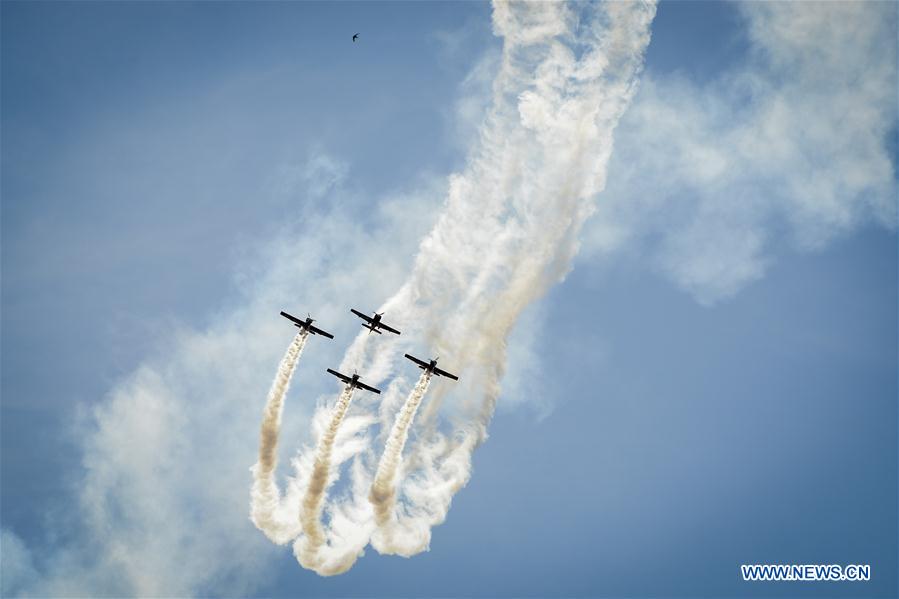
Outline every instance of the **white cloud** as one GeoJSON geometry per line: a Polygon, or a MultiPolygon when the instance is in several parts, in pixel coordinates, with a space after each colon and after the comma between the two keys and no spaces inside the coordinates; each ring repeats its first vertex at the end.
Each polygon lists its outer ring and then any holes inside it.
{"type": "MultiPolygon", "coordinates": [[[[109,394],[84,432],[86,477],[79,482],[77,517],[84,517],[78,542],[36,560],[4,530],[3,573],[13,572],[11,587],[41,595],[180,595],[248,592],[262,577],[276,550],[248,521],[249,465],[255,461],[259,416],[275,367],[294,330],[276,317],[279,308],[309,310],[342,340],[359,330],[346,316],[346,303],[374,308],[403,282],[422,235],[431,227],[444,195],[444,181],[427,181],[419,189],[372,200],[371,222],[362,225],[339,200],[297,229],[291,225],[243,264],[238,282],[244,295],[205,331],[186,330],[109,394]]],[[[822,22],[779,5],[744,5],[758,52],[749,67],[702,89],[680,78],[649,79],[620,129],[608,188],[591,228],[590,246],[608,253],[637,241],[660,269],[706,303],[725,297],[764,273],[771,220],[788,221],[800,246],[814,248],[864,222],[895,223],[892,169],[882,138],[895,121],[895,52],[891,42],[873,60],[862,43],[835,53],[818,47],[851,25],[854,38],[880,40],[896,26],[882,5],[852,5],[822,22]]],[[[541,150],[527,161],[504,160],[498,149],[485,186],[514,187],[516,199],[562,187],[571,177],[564,159],[565,144],[553,144],[550,131],[569,141],[572,125],[558,119],[573,102],[551,85],[507,102],[513,109],[498,116],[532,126],[519,136],[541,150]],[[556,163],[548,179],[535,177],[550,156],[556,163]],[[558,102],[559,109],[546,111],[545,97],[558,102]]],[[[285,411],[282,446],[286,452],[308,438],[311,412],[335,386],[316,374],[338,362],[342,344],[313,339],[306,351],[285,411]]],[[[277,184],[288,197],[348,195],[349,169],[333,158],[315,155],[307,164],[276,169],[277,184]]],[[[518,203],[520,222],[511,224],[521,239],[487,227],[460,228],[459,234],[480,247],[526,246],[531,238],[520,231],[542,231],[541,218],[552,205],[518,203]]],[[[511,32],[514,43],[530,44],[562,31],[570,22],[542,18],[539,12],[533,20],[513,27],[514,14],[500,12],[495,27],[511,32]]],[[[566,259],[577,250],[576,239],[565,237],[563,256],[547,266],[541,254],[532,261],[552,272],[535,283],[531,299],[568,271],[566,259]]],[[[460,256],[444,274],[479,271],[494,255],[460,256]]],[[[610,150],[610,135],[603,135],[577,169],[603,164],[610,150]]],[[[572,195],[583,200],[602,187],[603,173],[585,177],[572,195]]],[[[482,200],[466,196],[473,188],[457,177],[451,193],[459,203],[482,200]]],[[[593,117],[606,126],[624,109],[620,103],[593,117]]],[[[427,490],[408,480],[402,492],[426,500],[427,490]]],[[[497,263],[486,266],[506,278],[529,269],[525,262],[509,273],[497,263]]],[[[348,439],[341,439],[339,461],[359,450],[348,439]]],[[[424,517],[443,514],[450,499],[441,497],[424,517]]],[[[545,64],[574,66],[573,58],[563,52],[545,64]]],[[[464,120],[479,120],[477,105],[459,110],[464,120]]],[[[360,520],[358,514],[336,515],[331,526],[360,520]]],[[[506,196],[485,197],[506,210],[506,196]]],[[[467,479],[460,473],[444,474],[454,484],[467,479]]],[[[434,296],[439,298],[440,277],[433,277],[434,296]]],[[[584,202],[572,231],[589,209],[584,202]]],[[[497,285],[496,280],[485,277],[475,285],[497,285]]],[[[346,430],[364,428],[358,417],[346,430]]],[[[464,460],[444,466],[464,470],[464,460]]]]}
{"type": "Polygon", "coordinates": [[[219,310],[206,330],[182,329],[93,409],[78,435],[83,441],[85,471],[73,492],[77,505],[68,511],[73,520],[52,523],[66,537],[78,542],[31,555],[4,530],[4,570],[22,573],[4,580],[11,591],[42,596],[94,596],[103,595],[186,596],[201,593],[246,593],[260,583],[278,550],[255,529],[248,517],[250,466],[255,462],[261,412],[278,360],[296,330],[278,316],[278,310],[311,311],[323,326],[338,337],[334,342],[316,338],[310,341],[285,409],[281,463],[286,465],[299,443],[308,438],[309,416],[324,393],[334,392],[335,384],[319,374],[338,363],[343,343],[359,330],[346,313],[349,298],[363,307],[376,306],[398,286],[410,266],[417,242],[432,223],[443,192],[443,180],[421,180],[416,188],[373,199],[364,224],[352,207],[355,192],[347,186],[349,169],[331,156],[315,154],[306,165],[273,168],[276,177],[298,172],[304,176],[284,179],[294,197],[328,194],[330,208],[312,207],[301,225],[290,225],[262,245],[256,255],[245,257],[237,281],[242,298],[219,310]],[[32,576],[29,558],[40,575],[32,576]]]}
{"type": "MultiPolygon", "coordinates": [[[[636,5],[608,5],[608,29],[633,27],[635,34],[606,43],[599,32],[581,32],[593,49],[579,60],[549,37],[571,25],[564,5],[521,5],[500,8],[502,28],[515,27],[516,56],[509,57],[504,89],[529,91],[526,102],[499,90],[493,118],[470,169],[445,181],[422,181],[415,191],[368,199],[364,222],[356,209],[362,196],[352,189],[348,168],[332,158],[314,155],[307,164],[273,168],[273,188],[288,198],[328,198],[305,213],[299,226],[289,225],[242,264],[238,283],[243,296],[219,310],[206,330],[182,330],[95,407],[82,432],[85,473],[77,482],[72,521],[53,523],[76,541],[33,556],[40,579],[15,591],[46,596],[246,594],[263,581],[277,551],[249,522],[250,465],[255,462],[262,405],[277,363],[295,330],[276,316],[279,309],[310,311],[338,338],[333,344],[318,338],[309,341],[286,403],[282,433],[284,454],[311,438],[328,416],[312,419],[309,414],[333,395],[336,384],[319,373],[338,362],[343,343],[360,329],[346,314],[347,304],[370,310],[400,288],[388,310],[400,328],[419,335],[402,335],[403,343],[419,343],[446,356],[448,366],[470,369],[454,414],[467,419],[465,447],[449,447],[451,457],[427,456],[441,465],[433,475],[447,480],[436,489],[407,488],[426,528],[442,520],[454,492],[466,483],[471,450],[483,439],[505,366],[505,340],[521,310],[567,273],[580,227],[604,178],[595,169],[608,159],[611,131],[632,94],[631,80],[640,66],[653,10],[636,5]],[[585,130],[535,109],[544,98],[576,117],[585,130]],[[584,70],[610,60],[610,86],[584,70]],[[532,72],[527,67],[535,62],[551,70],[532,72]],[[451,225],[432,228],[437,217],[451,225]],[[576,146],[575,150],[558,152],[560,146],[576,146]]],[[[377,403],[360,398],[352,407],[335,442],[334,465],[358,455],[367,447],[354,433],[367,434],[378,413],[377,403]]],[[[347,540],[371,508],[338,501],[328,506],[330,536],[347,540]]],[[[394,373],[385,339],[364,372],[373,384],[394,373]]],[[[367,472],[354,460],[351,497],[367,498],[367,472]]],[[[341,366],[351,368],[363,358],[350,351],[341,366]]],[[[310,451],[302,451],[297,463],[301,472],[310,451]]]]}
{"type": "Polygon", "coordinates": [[[587,231],[587,247],[595,252],[614,255],[625,247],[646,257],[653,266],[705,304],[731,296],[747,284],[762,277],[773,260],[771,243],[784,228],[796,249],[813,250],[866,224],[896,226],[896,184],[887,138],[896,128],[896,4],[834,2],[817,5],[806,3],[740,3],[751,45],[749,62],[701,86],[678,75],[659,76],[647,71],[636,99],[619,128],[606,192],[600,197],[597,215],[587,231]]]}
{"type": "Polygon", "coordinates": [[[270,186],[272,195],[295,202],[299,201],[303,205],[311,208],[316,205],[308,200],[320,200],[343,184],[349,171],[349,166],[324,152],[319,147],[310,151],[309,157],[303,163],[282,165],[276,173],[270,186]],[[305,197],[295,197],[300,193],[305,197]]]}
{"type": "Polygon", "coordinates": [[[488,50],[483,56],[479,58],[468,72],[459,87],[459,94],[454,104],[452,113],[449,119],[452,129],[451,140],[461,148],[468,150],[470,142],[476,135],[481,126],[490,104],[492,97],[492,85],[500,64],[500,54],[498,50],[488,50]]]}
{"type": "Polygon", "coordinates": [[[0,594],[8,597],[16,590],[32,584],[36,578],[37,574],[32,561],[31,554],[17,535],[11,531],[4,529],[0,533],[0,594]]]}
{"type": "MultiPolygon", "coordinates": [[[[352,495],[331,499],[331,513],[354,511],[356,530],[372,529],[371,496],[378,505],[378,527],[370,540],[377,551],[410,556],[428,549],[432,527],[444,522],[453,497],[471,477],[471,454],[485,438],[506,371],[509,338],[523,311],[567,275],[578,248],[578,234],[604,184],[613,131],[632,96],[654,14],[654,4],[620,3],[588,6],[584,13],[584,27],[578,27],[570,5],[551,3],[499,3],[494,4],[494,29],[504,37],[502,61],[494,82],[492,104],[464,170],[452,177],[445,207],[436,225],[420,245],[415,265],[402,287],[384,305],[398,313],[403,336],[367,344],[365,336],[356,340],[343,362],[362,365],[373,383],[389,380],[398,373],[397,357],[418,338],[445,357],[447,366],[462,376],[458,384],[435,383],[420,413],[410,427],[394,429],[392,446],[399,452],[406,432],[412,432],[402,466],[393,461],[394,451],[382,455],[380,445],[361,445],[356,464],[378,463],[378,455],[387,456],[370,496],[367,483],[374,471],[365,467],[353,471],[352,495]],[[400,487],[393,494],[388,487],[395,479],[400,487]]],[[[311,515],[294,549],[301,564],[326,576],[340,573],[351,567],[368,538],[363,533],[349,541],[332,517],[323,538],[311,515]]],[[[382,431],[393,429],[396,413],[367,409],[380,415],[382,431]]],[[[317,507],[323,499],[321,486],[306,496],[308,506],[317,507]]],[[[320,409],[314,419],[335,427],[331,409],[320,409]]],[[[328,464],[327,446],[314,463],[328,464]]]]}

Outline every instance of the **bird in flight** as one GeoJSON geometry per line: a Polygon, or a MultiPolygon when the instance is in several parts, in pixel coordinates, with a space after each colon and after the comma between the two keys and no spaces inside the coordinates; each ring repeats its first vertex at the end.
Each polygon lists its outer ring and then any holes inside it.
{"type": "Polygon", "coordinates": [[[359,36],[359,34],[357,33],[352,36],[352,41],[355,42],[359,36]]]}

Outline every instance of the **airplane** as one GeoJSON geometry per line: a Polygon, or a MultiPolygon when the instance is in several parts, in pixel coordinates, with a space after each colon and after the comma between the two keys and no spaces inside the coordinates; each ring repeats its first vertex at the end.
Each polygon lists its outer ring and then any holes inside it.
{"type": "Polygon", "coordinates": [[[421,369],[431,374],[438,376],[444,376],[453,380],[459,380],[457,376],[442,370],[436,367],[437,362],[439,358],[430,359],[430,363],[423,361],[408,354],[404,354],[406,358],[412,361],[421,369]]]}
{"type": "Polygon", "coordinates": [[[402,334],[397,330],[392,328],[381,322],[382,313],[375,313],[373,317],[370,317],[354,309],[349,310],[367,322],[362,324],[362,326],[376,333],[381,334],[380,328],[396,334],[402,334]]]}
{"type": "Polygon", "coordinates": [[[360,382],[360,376],[356,373],[351,377],[349,377],[329,368],[326,370],[346,383],[352,388],[360,388],[380,395],[380,390],[377,389],[360,382]]]}
{"type": "Polygon", "coordinates": [[[299,319],[281,310],[280,314],[292,322],[293,322],[296,327],[307,331],[313,334],[318,334],[333,340],[333,335],[312,325],[313,319],[307,313],[307,319],[304,321],[299,319]]]}
{"type": "Polygon", "coordinates": [[[355,42],[359,36],[359,34],[357,33],[352,36],[352,41],[355,42]]]}

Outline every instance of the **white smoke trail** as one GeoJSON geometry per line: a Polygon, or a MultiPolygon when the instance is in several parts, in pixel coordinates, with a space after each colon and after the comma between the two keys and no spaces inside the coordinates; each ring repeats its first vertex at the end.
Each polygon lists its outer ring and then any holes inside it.
{"type": "Polygon", "coordinates": [[[293,510],[288,510],[282,503],[281,495],[275,480],[275,472],[277,465],[277,453],[284,402],[291,379],[302,353],[309,335],[308,331],[303,330],[294,337],[279,365],[275,378],[270,389],[264,410],[260,433],[259,457],[257,463],[252,467],[253,483],[251,490],[251,520],[269,539],[278,544],[284,544],[299,535],[299,526],[293,510]]]}
{"type": "MultiPolygon", "coordinates": [[[[565,277],[578,247],[578,233],[594,209],[594,198],[605,186],[606,166],[612,150],[613,131],[634,94],[656,6],[648,2],[593,4],[494,3],[494,32],[504,38],[502,59],[493,89],[493,103],[464,172],[451,177],[445,211],[421,245],[409,280],[380,309],[392,316],[404,335],[369,344],[361,334],[347,351],[343,363],[360,367],[375,384],[395,374],[394,362],[404,344],[423,342],[466,377],[454,393],[433,393],[419,420],[393,500],[396,520],[389,543],[375,542],[384,550],[410,555],[428,549],[432,527],[444,521],[453,496],[471,477],[471,452],[486,439],[505,368],[506,340],[522,310],[565,277]]],[[[329,507],[331,513],[349,514],[358,530],[374,530],[369,490],[359,481],[371,479],[371,444],[356,450],[351,497],[334,501],[329,507]]],[[[348,569],[360,551],[354,543],[340,547],[341,537],[335,532],[328,547],[337,558],[325,568],[322,561],[299,560],[323,575],[348,569]]],[[[311,528],[312,539],[298,540],[296,547],[318,543],[329,532],[311,528]]],[[[381,414],[381,430],[392,430],[393,419],[387,411],[381,414]]]]}
{"type": "Polygon", "coordinates": [[[337,400],[328,427],[320,439],[317,447],[313,468],[300,509],[300,522],[304,536],[300,538],[294,547],[295,554],[300,564],[307,568],[323,573],[332,573],[320,554],[320,551],[326,540],[326,535],[321,522],[322,507],[325,494],[332,481],[331,472],[332,451],[336,436],[349,408],[355,388],[348,384],[337,400]]]}
{"type": "Polygon", "coordinates": [[[594,14],[576,14],[565,4],[496,3],[494,10],[494,29],[506,38],[501,69],[495,85],[494,107],[482,134],[482,143],[465,173],[452,181],[446,212],[422,245],[410,281],[383,307],[424,324],[422,333],[428,344],[466,375],[466,388],[451,407],[451,430],[442,433],[437,416],[443,397],[436,394],[425,408],[416,445],[410,448],[407,475],[398,492],[404,495],[400,529],[406,537],[395,541],[409,554],[428,549],[431,527],[444,521],[453,496],[471,477],[471,453],[483,440],[498,397],[505,366],[505,341],[522,310],[565,276],[578,249],[577,237],[584,222],[593,211],[593,200],[605,184],[605,168],[612,149],[612,132],[634,93],[655,10],[652,4],[614,3],[598,6],[577,5],[594,14]]]}
{"type": "Polygon", "coordinates": [[[370,492],[369,498],[374,508],[375,523],[378,528],[371,540],[373,545],[380,553],[388,554],[393,553],[405,555],[404,548],[396,544],[394,538],[396,491],[395,484],[402,455],[408,436],[410,426],[430,383],[431,377],[429,372],[425,371],[421,375],[417,383],[410,393],[397,416],[381,457],[370,492]]]}

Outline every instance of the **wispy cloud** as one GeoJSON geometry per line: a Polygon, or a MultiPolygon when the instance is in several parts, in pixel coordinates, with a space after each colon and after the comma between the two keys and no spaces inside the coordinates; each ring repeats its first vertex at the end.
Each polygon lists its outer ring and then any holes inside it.
{"type": "Polygon", "coordinates": [[[621,255],[616,250],[635,251],[649,260],[649,264],[704,303],[713,303],[734,294],[745,285],[762,277],[774,258],[776,242],[785,235],[799,250],[813,250],[868,223],[891,227],[896,226],[896,184],[888,136],[896,134],[896,5],[891,3],[740,3],[751,47],[748,62],[707,83],[697,84],[681,75],[657,76],[648,70],[632,107],[621,123],[608,185],[596,217],[586,232],[586,246],[595,253],[621,255]]]}
{"type": "MultiPolygon", "coordinates": [[[[492,102],[464,171],[452,176],[446,202],[437,223],[421,243],[414,266],[403,284],[382,306],[396,313],[403,335],[373,342],[365,334],[356,339],[345,356],[343,366],[359,366],[372,382],[389,381],[399,373],[398,359],[417,342],[440,354],[465,379],[457,388],[437,387],[412,427],[416,434],[401,469],[403,477],[382,476],[369,493],[381,444],[372,444],[364,430],[346,440],[356,445],[351,470],[350,493],[332,499],[326,526],[305,524],[293,549],[301,564],[325,576],[349,570],[362,550],[375,523],[370,498],[378,504],[378,522],[390,531],[370,538],[377,551],[410,556],[428,549],[432,528],[444,521],[454,496],[470,479],[472,453],[486,438],[506,369],[508,339],[522,312],[568,274],[579,245],[579,233],[605,183],[605,172],[615,129],[636,88],[655,7],[652,3],[589,5],[496,3],[493,14],[494,32],[503,38],[503,56],[492,88],[492,102]]],[[[385,441],[401,456],[409,426],[395,426],[396,413],[370,407],[367,412],[379,418],[382,431],[397,431],[385,441]]],[[[298,480],[318,479],[317,462],[306,451],[298,462],[298,480]]],[[[332,407],[324,406],[313,416],[317,430],[333,431],[332,407]]],[[[400,411],[412,421],[419,400],[413,392],[400,411]]],[[[392,384],[383,403],[396,405],[392,394],[405,392],[392,384]]],[[[336,482],[339,475],[331,468],[329,484],[336,482]]]]}
{"type": "MultiPolygon", "coordinates": [[[[408,191],[371,199],[369,221],[360,225],[348,202],[320,203],[306,222],[286,227],[243,264],[237,280],[242,297],[223,308],[206,331],[185,330],[108,394],[82,430],[85,472],[74,492],[72,520],[53,523],[72,543],[31,555],[13,534],[3,531],[3,595],[21,591],[43,596],[152,595],[177,596],[215,592],[245,593],[261,582],[275,549],[247,518],[249,467],[256,459],[259,416],[275,367],[294,330],[275,316],[279,308],[309,310],[343,340],[358,329],[344,317],[348,301],[373,308],[405,283],[422,236],[432,228],[445,194],[445,181],[434,179],[408,191]]],[[[807,4],[742,4],[753,47],[751,62],[719,81],[699,86],[680,77],[649,77],[618,130],[609,183],[589,228],[588,247],[610,256],[627,247],[639,247],[654,266],[706,303],[721,300],[763,274],[772,257],[770,239],[786,226],[798,247],[813,249],[867,222],[895,225],[895,178],[884,137],[896,126],[895,6],[887,3],[832,3],[801,11],[807,4]]],[[[550,148],[518,161],[502,161],[502,152],[486,152],[497,168],[480,174],[525,195],[563,187],[573,174],[561,163],[570,137],[584,122],[570,119],[580,107],[552,84],[505,98],[507,111],[498,117],[524,121],[531,147],[550,148]]],[[[441,521],[455,491],[466,482],[470,449],[486,435],[480,425],[465,430],[465,440],[421,437],[400,492],[408,501],[405,519],[410,547],[427,547],[430,525],[441,521]],[[438,497],[432,492],[435,478],[445,483],[438,497]]],[[[342,347],[312,339],[305,352],[281,432],[282,446],[311,441],[322,429],[312,410],[334,395],[334,383],[312,375],[339,361],[342,347]]],[[[580,222],[593,208],[586,201],[564,238],[562,258],[547,265],[536,244],[514,272],[505,272],[487,253],[465,258],[440,274],[474,271],[490,261],[496,274],[473,281],[482,289],[532,268],[546,268],[525,294],[529,302],[565,273],[576,250],[580,222]]],[[[274,178],[286,196],[352,197],[350,167],[320,152],[304,164],[276,166],[274,178]]],[[[494,352],[505,355],[504,344],[467,347],[461,352],[441,351],[456,337],[496,316],[496,338],[503,339],[527,301],[495,313],[487,303],[475,305],[483,319],[452,321],[448,332],[424,331],[424,336],[449,363],[469,364],[494,352]]],[[[473,411],[489,416],[504,366],[485,359],[494,368],[467,379],[462,399],[442,404],[454,424],[473,411]]],[[[481,215],[464,241],[504,250],[530,241],[544,214],[538,204],[506,234],[481,215]]],[[[495,26],[515,44],[529,44],[563,32],[570,23],[547,12],[515,24],[512,12],[497,15],[495,26]]],[[[578,201],[591,197],[604,186],[604,161],[612,152],[610,137],[603,137],[577,167],[578,201]]],[[[346,462],[365,449],[354,436],[371,425],[371,417],[351,412],[335,442],[335,462],[346,462]]],[[[354,502],[331,506],[331,534],[347,537],[365,514],[354,502]]],[[[376,417],[386,432],[410,382],[399,376],[376,417]]],[[[352,496],[367,498],[370,482],[361,460],[351,463],[352,496]]],[[[451,195],[489,204],[465,178],[451,178],[451,195]]],[[[563,51],[546,62],[545,80],[552,83],[571,59],[563,51]]],[[[444,395],[434,388],[430,403],[422,406],[423,425],[431,425],[444,395]]],[[[480,122],[478,98],[459,113],[472,122],[480,122]]],[[[499,68],[488,61],[472,79],[481,90],[485,74],[499,68]]],[[[468,291],[446,297],[447,305],[480,297],[468,291]]],[[[614,106],[601,115],[616,123],[624,106],[614,106]]],[[[484,147],[494,151],[503,141],[486,133],[484,147]]],[[[374,361],[372,370],[385,375],[392,366],[374,361]]],[[[431,236],[425,245],[452,241],[431,236]]]]}
{"type": "Polygon", "coordinates": [[[19,537],[12,532],[4,529],[0,533],[0,548],[2,548],[2,559],[0,559],[0,595],[9,596],[20,589],[29,587],[35,583],[37,575],[30,552],[19,537]]]}
{"type": "MultiPolygon", "coordinates": [[[[211,316],[212,324],[205,330],[182,329],[91,411],[77,436],[83,440],[84,473],[77,481],[68,518],[53,522],[56,536],[78,539],[45,552],[15,553],[4,537],[4,584],[19,585],[17,590],[40,596],[74,596],[125,595],[186,596],[204,592],[246,593],[259,584],[274,549],[247,518],[249,467],[256,461],[260,414],[280,356],[296,330],[276,314],[282,309],[311,313],[340,340],[357,333],[358,326],[345,315],[348,300],[372,307],[401,283],[417,244],[432,223],[443,185],[441,180],[422,180],[416,188],[372,199],[363,224],[354,208],[356,192],[347,184],[350,168],[330,155],[313,155],[305,166],[273,166],[273,173],[307,172],[310,177],[284,179],[294,196],[318,193],[326,186],[331,201],[311,209],[301,223],[287,225],[242,262],[236,281],[241,297],[211,316]],[[333,178],[335,172],[347,173],[346,178],[333,178]]],[[[338,362],[340,346],[315,337],[310,341],[294,381],[297,387],[282,425],[282,464],[309,434],[308,423],[312,408],[335,387],[319,373],[338,362]]]]}
{"type": "MultiPolygon", "coordinates": [[[[428,464],[431,485],[415,490],[424,478],[401,490],[419,515],[410,529],[408,511],[402,525],[414,535],[403,540],[404,551],[426,548],[429,527],[443,520],[454,492],[467,482],[471,450],[483,440],[505,367],[505,341],[521,311],[568,271],[580,228],[602,183],[614,125],[627,105],[646,42],[653,8],[612,4],[601,11],[609,23],[579,34],[592,50],[578,59],[555,36],[565,36],[575,20],[564,4],[500,5],[493,24],[509,43],[501,85],[493,87],[494,109],[466,172],[450,178],[448,197],[443,182],[417,192],[372,199],[362,223],[352,202],[332,201],[265,244],[257,259],[246,262],[239,279],[244,298],[220,312],[206,331],[182,331],[164,354],[150,358],[130,377],[117,386],[94,411],[83,433],[85,476],[78,481],[77,542],[54,551],[35,565],[42,575],[27,591],[47,595],[187,595],[215,591],[245,592],[261,581],[273,550],[247,519],[249,466],[256,461],[258,418],[276,364],[293,329],[276,316],[279,308],[309,309],[341,339],[359,329],[344,316],[347,304],[370,308],[400,289],[386,307],[414,337],[469,374],[461,401],[445,402],[435,393],[424,426],[434,424],[434,410],[446,404],[451,420],[460,418],[466,440],[433,440],[415,453],[428,464]],[[618,27],[633,27],[634,36],[602,36],[618,27]],[[439,215],[442,223],[419,243],[439,215]]],[[[335,364],[335,347],[313,340],[305,351],[293,388],[299,390],[280,432],[285,445],[312,438],[320,437],[331,414],[321,393],[334,387],[307,374],[335,364]],[[313,397],[320,408],[308,418],[313,397]]],[[[351,558],[368,539],[357,523],[372,519],[368,498],[371,479],[363,461],[352,460],[350,494],[365,501],[328,504],[327,539],[347,541],[351,558]]],[[[337,431],[330,460],[335,469],[370,446],[365,438],[375,421],[388,431],[394,415],[359,397],[337,431]]],[[[342,186],[350,171],[333,158],[316,156],[300,168],[280,168],[286,195],[297,184],[306,195],[354,196],[342,186]]],[[[376,382],[392,373],[387,345],[366,358],[366,375],[376,382]]],[[[344,358],[341,368],[360,365],[365,345],[357,343],[344,358]]],[[[294,488],[302,486],[311,451],[304,451],[295,462],[298,474],[294,488]]],[[[324,571],[334,571],[328,555],[318,561],[324,571]]],[[[402,376],[391,387],[401,393],[402,376]]]]}

